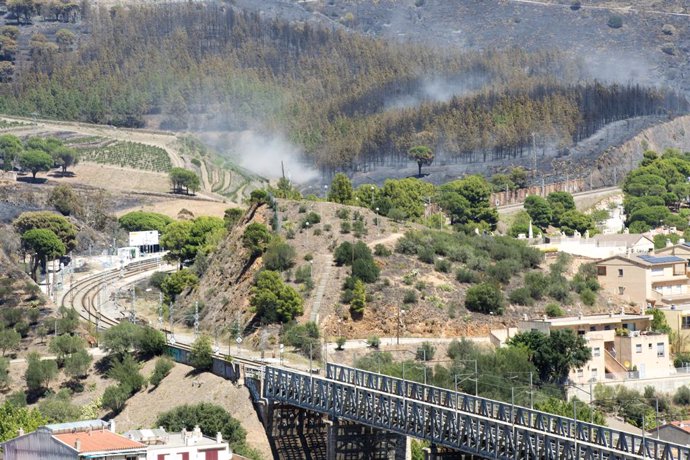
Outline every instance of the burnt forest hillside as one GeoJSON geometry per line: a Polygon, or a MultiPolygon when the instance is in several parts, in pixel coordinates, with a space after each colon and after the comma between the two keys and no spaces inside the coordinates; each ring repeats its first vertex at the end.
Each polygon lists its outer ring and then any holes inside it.
{"type": "MultiPolygon", "coordinates": [[[[211,133],[217,148],[250,169],[287,160],[292,171],[313,170],[306,178],[327,177],[337,170],[363,175],[377,168],[394,175],[410,164],[406,152],[412,145],[427,144],[437,153],[437,166],[462,165],[447,172],[457,175],[470,164],[479,171],[525,161],[535,149],[542,153],[538,166],[546,168],[552,156],[568,156],[572,147],[615,122],[640,119],[630,126],[643,127],[686,112],[687,104],[673,69],[682,69],[686,24],[672,15],[666,28],[663,18],[630,14],[609,25],[610,13],[601,9],[525,5],[508,2],[459,2],[413,1],[277,3],[236,1],[231,3],[167,4],[85,8],[75,26],[80,37],[72,46],[50,47],[44,38],[33,38],[28,60],[16,62],[12,77],[0,85],[0,110],[11,113],[128,126],[211,133]],[[624,78],[610,78],[591,63],[594,57],[612,65],[624,78]],[[225,134],[248,132],[265,141],[248,145],[225,134]],[[645,65],[645,79],[639,72],[614,63],[612,55],[634,66],[645,65]],[[635,59],[626,58],[626,53],[637,51],[635,59]]],[[[32,25],[19,24],[18,43],[32,33],[32,25]]]]}

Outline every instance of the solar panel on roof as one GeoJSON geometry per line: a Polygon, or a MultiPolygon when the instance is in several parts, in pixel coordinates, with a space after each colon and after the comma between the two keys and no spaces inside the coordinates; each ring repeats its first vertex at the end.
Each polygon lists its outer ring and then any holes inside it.
{"type": "Polygon", "coordinates": [[[652,264],[656,264],[676,262],[685,262],[685,259],[675,256],[660,256],[640,255],[639,258],[647,262],[652,264]]]}

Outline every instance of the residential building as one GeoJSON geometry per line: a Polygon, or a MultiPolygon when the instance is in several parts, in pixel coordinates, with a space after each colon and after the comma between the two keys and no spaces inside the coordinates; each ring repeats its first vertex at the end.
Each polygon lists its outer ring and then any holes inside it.
{"type": "Polygon", "coordinates": [[[679,244],[668,246],[664,248],[656,250],[655,253],[658,255],[671,255],[680,257],[690,262],[690,242],[684,242],[682,239],[679,244]]]}
{"type": "Polygon", "coordinates": [[[167,433],[164,428],[135,430],[128,431],[124,436],[147,446],[147,460],[229,460],[234,457],[228,443],[223,441],[221,433],[217,433],[215,438],[205,437],[197,425],[192,432],[184,430],[179,433],[167,433]]]}
{"type": "Polygon", "coordinates": [[[548,318],[521,321],[518,325],[518,330],[523,331],[536,330],[547,334],[556,330],[570,330],[585,338],[592,352],[592,357],[582,368],[573,370],[570,375],[570,380],[577,384],[614,379],[665,377],[675,371],[670,360],[668,335],[650,332],[652,315],[627,314],[622,311],[617,314],[612,313],[600,315],[559,318],[548,318]]]}
{"type": "Polygon", "coordinates": [[[598,280],[603,289],[616,296],[626,302],[633,303],[643,308],[647,306],[662,306],[683,303],[690,303],[689,279],[687,273],[688,260],[679,256],[669,255],[660,256],[650,255],[624,256],[619,255],[596,261],[598,280]]]}
{"type": "Polygon", "coordinates": [[[674,421],[662,425],[654,429],[649,431],[649,434],[654,437],[658,435],[658,439],[682,445],[690,445],[690,420],[686,420],[682,421],[674,421]]]}
{"type": "Polygon", "coordinates": [[[600,259],[618,255],[645,255],[653,252],[654,248],[653,240],[644,235],[638,234],[598,234],[590,238],[586,232],[584,236],[576,232],[573,236],[564,236],[548,237],[546,242],[535,246],[543,250],[556,250],[560,252],[565,252],[574,255],[596,259],[600,259]]]}
{"type": "Polygon", "coordinates": [[[676,353],[690,351],[690,304],[677,305],[673,305],[660,308],[664,315],[668,324],[671,329],[672,333],[676,334],[677,340],[674,341],[674,346],[681,349],[674,350],[676,353]]]}
{"type": "Polygon", "coordinates": [[[36,459],[67,460],[80,459],[119,460],[146,460],[146,445],[114,433],[115,424],[109,424],[101,420],[89,420],[77,422],[48,425],[38,428],[35,432],[24,434],[21,429],[18,437],[2,443],[5,460],[31,460],[36,459]]]}

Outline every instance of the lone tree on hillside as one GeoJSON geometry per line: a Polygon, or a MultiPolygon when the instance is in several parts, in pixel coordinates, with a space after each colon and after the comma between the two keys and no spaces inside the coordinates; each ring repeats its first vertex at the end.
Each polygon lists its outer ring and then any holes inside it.
{"type": "Polygon", "coordinates": [[[65,175],[67,172],[68,167],[78,164],[78,156],[76,150],[72,148],[64,146],[56,148],[53,154],[56,163],[59,164],[62,170],[62,174],[65,175]]]}
{"type": "Polygon", "coordinates": [[[53,159],[51,155],[40,150],[30,150],[20,155],[20,165],[24,168],[30,170],[34,179],[36,178],[36,174],[40,171],[49,171],[53,164],[53,159]]]}
{"type": "Polygon", "coordinates": [[[173,193],[184,193],[189,194],[190,190],[194,195],[200,188],[200,180],[198,176],[195,172],[182,168],[177,167],[171,169],[169,175],[173,189],[173,193]]]}
{"type": "Polygon", "coordinates": [[[423,176],[421,170],[422,166],[428,166],[432,164],[434,158],[434,154],[432,150],[428,147],[423,145],[419,145],[413,147],[408,150],[408,154],[409,158],[417,162],[418,166],[419,177],[423,176]]]}
{"type": "Polygon", "coordinates": [[[30,253],[32,258],[31,271],[32,279],[37,280],[36,273],[40,263],[45,267],[46,261],[64,255],[66,251],[65,245],[60,240],[53,231],[46,229],[33,229],[28,231],[21,236],[22,245],[25,250],[30,253]]]}

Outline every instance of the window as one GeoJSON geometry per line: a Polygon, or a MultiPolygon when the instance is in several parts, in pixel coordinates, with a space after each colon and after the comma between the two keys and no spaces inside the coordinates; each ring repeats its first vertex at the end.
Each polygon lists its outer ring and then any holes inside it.
{"type": "Polygon", "coordinates": [[[599,357],[601,354],[600,348],[598,347],[596,347],[592,349],[592,353],[593,357],[599,357]]]}
{"type": "Polygon", "coordinates": [[[158,460],[166,460],[166,454],[158,454],[157,459],[158,460]]]}
{"type": "Polygon", "coordinates": [[[663,357],[665,354],[665,347],[663,342],[659,343],[657,343],[657,357],[663,357]]]}
{"type": "Polygon", "coordinates": [[[597,266],[597,275],[600,276],[606,276],[606,266],[597,266]]]}
{"type": "Polygon", "coordinates": [[[590,326],[590,329],[588,330],[592,331],[596,331],[596,327],[594,326],[590,326]]]}
{"type": "Polygon", "coordinates": [[[623,269],[618,269],[618,277],[623,277],[623,273],[624,273],[623,269]]]}
{"type": "Polygon", "coordinates": [[[598,372],[597,373],[597,368],[592,368],[591,371],[591,376],[592,380],[596,380],[598,372]]]}
{"type": "Polygon", "coordinates": [[[577,370],[577,377],[580,378],[584,377],[584,370],[581,368],[577,370]]]}
{"type": "Polygon", "coordinates": [[[673,269],[673,274],[676,275],[685,275],[686,273],[686,265],[684,264],[674,264],[673,269]]]}
{"type": "Polygon", "coordinates": [[[640,344],[636,344],[635,349],[636,353],[642,353],[642,345],[640,344]]]}
{"type": "Polygon", "coordinates": [[[682,319],[681,328],[684,329],[690,329],[690,316],[683,316],[682,319]]]}
{"type": "Polygon", "coordinates": [[[651,276],[663,276],[664,274],[664,268],[662,267],[658,268],[652,268],[651,271],[651,276]]]}
{"type": "Polygon", "coordinates": [[[604,330],[611,330],[611,325],[605,325],[604,328],[604,330]]]}
{"type": "Polygon", "coordinates": [[[623,295],[625,290],[625,287],[621,286],[619,286],[618,289],[618,293],[619,295],[623,295]]]}

